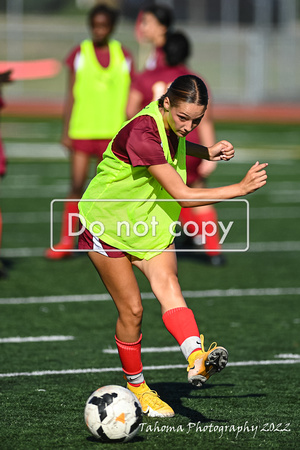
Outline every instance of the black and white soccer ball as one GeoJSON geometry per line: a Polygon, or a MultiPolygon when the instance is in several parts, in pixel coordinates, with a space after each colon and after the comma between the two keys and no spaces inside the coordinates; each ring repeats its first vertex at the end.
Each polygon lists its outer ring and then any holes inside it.
{"type": "Polygon", "coordinates": [[[126,442],[132,439],[138,433],[140,424],[143,418],[141,405],[136,396],[129,390],[123,387],[116,385],[108,385],[100,388],[93,392],[86,402],[84,414],[86,424],[89,430],[95,437],[103,442],[126,442]]]}

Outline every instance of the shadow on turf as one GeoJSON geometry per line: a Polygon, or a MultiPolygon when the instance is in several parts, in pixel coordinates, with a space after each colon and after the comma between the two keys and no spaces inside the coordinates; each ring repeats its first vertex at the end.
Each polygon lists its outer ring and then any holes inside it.
{"type": "MultiPolygon", "coordinates": [[[[86,441],[99,445],[100,443],[102,446],[106,444],[109,445],[109,446],[122,444],[122,446],[127,444],[131,444],[135,442],[141,442],[145,441],[145,439],[139,435],[138,435],[133,438],[133,439],[129,441],[124,443],[125,442],[120,443],[108,442],[106,443],[102,442],[94,437],[95,436],[90,436],[86,438],[86,441]]],[[[112,448],[111,446],[110,448],[112,448]]]]}
{"type": "MultiPolygon", "coordinates": [[[[188,383],[171,383],[167,384],[165,382],[161,383],[151,383],[150,388],[158,392],[160,397],[174,409],[176,415],[180,415],[188,418],[190,422],[197,423],[197,422],[206,423],[224,423],[224,419],[220,420],[205,416],[198,411],[190,408],[183,405],[182,399],[197,399],[201,400],[210,399],[243,398],[265,397],[265,394],[250,394],[233,396],[235,395],[208,395],[208,392],[216,386],[212,384],[205,384],[199,389],[188,383]]],[[[141,436],[137,435],[132,440],[125,444],[137,442],[143,442],[145,439],[141,436]]],[[[90,436],[85,439],[91,443],[99,444],[99,440],[92,436],[90,436]]],[[[234,384],[218,384],[218,387],[221,387],[225,389],[234,387],[234,384]]],[[[153,420],[157,420],[157,418],[153,418],[153,420]]]]}
{"type": "MultiPolygon", "coordinates": [[[[211,390],[215,386],[212,384],[205,384],[200,389],[195,387],[188,383],[172,383],[168,384],[164,383],[151,383],[151,389],[157,391],[162,399],[172,407],[176,415],[179,414],[186,417],[193,422],[199,422],[203,423],[208,422],[224,422],[224,420],[216,420],[210,417],[206,417],[198,411],[187,407],[182,404],[182,399],[189,399],[187,398],[203,400],[210,399],[242,398],[261,397],[265,397],[265,394],[250,394],[233,396],[235,395],[205,395],[205,391],[211,390]]],[[[235,386],[233,384],[218,384],[218,387],[230,388],[235,386]]]]}
{"type": "Polygon", "coordinates": [[[12,269],[14,265],[14,261],[9,259],[4,258],[0,258],[0,279],[3,278],[3,279],[9,277],[9,270],[11,270],[12,269]]]}
{"type": "Polygon", "coordinates": [[[200,249],[194,246],[191,239],[187,238],[185,239],[179,238],[175,238],[175,244],[177,252],[176,254],[178,261],[183,260],[188,260],[200,264],[209,265],[207,266],[223,267],[227,264],[227,259],[223,254],[210,256],[205,253],[202,248],[200,249]]]}

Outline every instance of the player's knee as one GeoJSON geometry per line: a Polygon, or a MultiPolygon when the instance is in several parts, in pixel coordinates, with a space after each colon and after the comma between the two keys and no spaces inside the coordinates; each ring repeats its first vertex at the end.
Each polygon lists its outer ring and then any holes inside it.
{"type": "Polygon", "coordinates": [[[133,320],[138,323],[141,323],[143,315],[143,308],[141,304],[137,305],[135,305],[130,309],[130,313],[133,320]]]}
{"type": "Polygon", "coordinates": [[[154,292],[163,289],[164,292],[170,290],[174,291],[179,284],[177,274],[172,272],[168,273],[162,272],[162,273],[155,277],[152,282],[151,285],[154,292]]]}
{"type": "Polygon", "coordinates": [[[125,309],[124,310],[120,315],[121,320],[129,324],[134,326],[138,326],[141,324],[143,315],[143,308],[141,304],[137,304],[135,305],[131,305],[125,309]]]}

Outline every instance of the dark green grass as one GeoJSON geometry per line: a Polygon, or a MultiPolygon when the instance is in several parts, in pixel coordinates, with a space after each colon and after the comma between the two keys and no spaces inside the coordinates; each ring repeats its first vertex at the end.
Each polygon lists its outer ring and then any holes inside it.
{"type": "MultiPolygon", "coordinates": [[[[275,257],[273,252],[264,253],[247,253],[247,257],[243,254],[228,254],[227,259],[228,264],[224,267],[216,268],[198,262],[195,256],[178,256],[178,262],[180,283],[183,290],[196,290],[242,288],[298,287],[299,259],[298,252],[278,252],[275,257]]],[[[73,257],[68,261],[48,261],[42,258],[19,258],[14,260],[7,258],[11,265],[9,272],[9,278],[1,280],[1,298],[54,295],[93,294],[104,293],[105,289],[87,256],[73,257]]],[[[150,291],[149,282],[136,270],[140,286],[142,291],[150,291]]]]}
{"type": "Polygon", "coordinates": [[[65,448],[71,449],[94,448],[96,444],[103,448],[121,448],[125,445],[134,448],[179,449],[187,445],[197,448],[208,446],[216,448],[297,448],[296,434],[297,430],[295,395],[292,388],[293,380],[292,374],[286,374],[283,368],[272,368],[266,371],[263,367],[251,372],[246,368],[239,368],[238,372],[229,369],[222,376],[201,390],[191,389],[187,383],[178,380],[181,376],[181,370],[173,370],[169,384],[165,382],[166,374],[148,371],[148,379],[152,384],[175,409],[177,417],[170,419],[144,419],[145,424],[142,432],[129,444],[99,444],[86,432],[83,417],[83,410],[85,402],[91,392],[89,388],[109,383],[120,384],[119,374],[111,374],[101,377],[93,375],[51,376],[44,378],[36,378],[8,380],[3,383],[2,400],[5,410],[5,422],[2,422],[1,439],[1,449],[42,449],[65,448]],[[270,386],[278,376],[286,379],[285,394],[282,398],[280,411],[275,411],[270,408],[270,404],[277,402],[278,390],[270,391],[270,386]],[[270,431],[274,427],[283,431],[270,431]],[[174,399],[174,389],[177,395],[174,399]]]}
{"type": "Polygon", "coordinates": [[[6,142],[59,142],[60,136],[62,129],[62,123],[60,119],[56,118],[43,118],[37,119],[29,117],[4,117],[1,119],[2,123],[2,135],[6,142]]]}
{"type": "MultiPolygon", "coordinates": [[[[41,304],[23,305],[2,305],[1,310],[7,322],[1,327],[1,337],[16,336],[71,335],[75,337],[75,341],[19,344],[1,344],[2,356],[1,366],[3,372],[13,371],[53,370],[95,367],[119,367],[118,355],[102,354],[104,348],[115,347],[114,338],[114,326],[116,319],[115,307],[111,301],[102,302],[41,304]]],[[[298,299],[294,296],[261,297],[187,299],[188,304],[193,310],[201,332],[205,333],[206,347],[214,339],[231,350],[231,361],[266,359],[273,359],[275,354],[299,352],[297,337],[299,325],[295,319],[298,299]],[[256,330],[267,330],[261,345],[262,336],[256,330]]],[[[161,319],[159,306],[156,300],[144,300],[143,345],[147,347],[176,345],[175,341],[164,328],[161,319]]],[[[144,365],[167,363],[166,359],[175,364],[185,363],[179,351],[170,355],[144,353],[144,365]]]]}
{"type": "MultiPolygon", "coordinates": [[[[127,444],[99,444],[89,434],[82,418],[85,401],[93,390],[105,384],[124,384],[118,356],[114,354],[104,354],[102,350],[109,347],[115,348],[114,330],[117,314],[112,301],[86,302],[41,303],[21,305],[0,305],[1,322],[0,337],[64,335],[75,336],[72,341],[11,344],[0,344],[0,373],[101,368],[118,368],[112,372],[66,375],[28,376],[0,378],[0,395],[1,413],[0,448],[7,450],[118,448],[154,449],[211,448],[272,449],[299,448],[299,419],[297,399],[299,364],[232,366],[215,376],[200,390],[189,387],[186,369],[145,371],[147,382],[175,409],[176,417],[171,419],[144,419],[144,428],[134,440],[127,444]]],[[[217,124],[218,137],[233,140],[237,147],[252,149],[245,160],[220,165],[209,181],[210,186],[238,182],[256,157],[256,148],[266,148],[263,158],[274,149],[277,156],[269,161],[268,186],[248,198],[250,205],[250,242],[299,242],[299,219],[297,215],[299,182],[299,127],[289,126],[217,124]],[[278,153],[287,145],[295,151],[293,160],[277,159],[278,153]]],[[[214,340],[229,349],[229,362],[278,360],[277,355],[284,353],[299,354],[299,297],[291,295],[242,296],[236,297],[187,298],[188,304],[193,310],[207,347],[214,340]]],[[[69,167],[66,162],[10,161],[8,174],[1,184],[1,207],[4,219],[3,248],[46,248],[49,244],[49,225],[47,221],[51,198],[64,198],[68,190],[69,167]],[[43,219],[5,220],[5,214],[27,213],[42,213],[43,219]]],[[[227,265],[219,268],[207,266],[198,255],[178,255],[179,280],[184,291],[299,287],[299,251],[265,252],[227,253],[227,265]]],[[[81,254],[66,261],[48,261],[41,257],[19,258],[5,257],[9,278],[0,280],[0,298],[59,296],[97,294],[106,292],[87,256],[81,254]]],[[[143,347],[173,346],[176,342],[163,326],[158,303],[154,300],[144,300],[143,347]]],[[[164,353],[143,353],[144,366],[186,364],[180,352],[164,353]]],[[[59,121],[46,122],[42,127],[46,136],[34,136],[35,121],[28,121],[27,141],[50,140],[58,142],[60,130],[59,121]]],[[[218,205],[219,215],[224,222],[230,220],[228,205],[218,205]]],[[[150,292],[149,282],[136,270],[141,291],[150,292]]],[[[242,231],[235,239],[239,242],[243,237],[242,231]]],[[[234,205],[229,206],[234,214],[234,205]]],[[[241,224],[245,219],[236,219],[241,224]]]]}
{"type": "MultiPolygon", "coordinates": [[[[186,383],[186,369],[162,371],[145,371],[148,384],[174,407],[177,416],[173,419],[144,419],[147,425],[131,445],[137,448],[180,448],[188,440],[189,445],[207,445],[243,448],[292,448],[297,433],[297,406],[295,389],[298,370],[296,366],[279,366],[229,367],[222,373],[216,376],[202,389],[193,389],[186,383]],[[262,429],[270,430],[273,425],[281,429],[287,428],[289,432],[263,432],[262,429]],[[164,426],[175,427],[168,432],[158,429],[164,426]],[[203,430],[204,425],[213,426],[215,431],[203,430]]],[[[1,436],[3,448],[78,448],[87,448],[94,443],[89,438],[82,418],[84,403],[93,389],[106,384],[124,384],[121,371],[100,374],[63,375],[10,378],[1,379],[1,399],[5,412],[2,422],[1,436]]],[[[15,330],[22,330],[22,335],[74,334],[76,340],[64,343],[2,344],[2,372],[17,371],[53,370],[100,367],[119,367],[118,355],[103,355],[102,349],[114,345],[112,332],[115,319],[115,311],[112,302],[90,303],[85,304],[25,305],[2,306],[2,311],[8,322],[3,331],[3,336],[14,335],[15,330]]],[[[202,300],[189,300],[208,342],[219,338],[230,351],[230,361],[273,359],[277,353],[299,351],[297,344],[298,325],[293,322],[297,298],[275,298],[202,300]]],[[[145,312],[143,345],[174,345],[173,339],[164,329],[160,319],[159,308],[154,300],[144,301],[145,312]]],[[[144,354],[143,361],[145,366],[153,364],[185,364],[180,352],[169,354],[144,354]]]]}

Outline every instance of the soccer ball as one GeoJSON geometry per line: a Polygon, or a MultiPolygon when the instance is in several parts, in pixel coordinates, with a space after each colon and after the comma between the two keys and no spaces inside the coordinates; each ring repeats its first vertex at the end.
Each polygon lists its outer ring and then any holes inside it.
{"type": "Polygon", "coordinates": [[[84,414],[86,424],[89,430],[95,437],[103,442],[126,442],[132,439],[137,433],[139,429],[139,425],[142,421],[142,409],[140,403],[135,395],[130,391],[123,387],[115,385],[109,385],[100,388],[93,392],[86,402],[84,414]]]}

